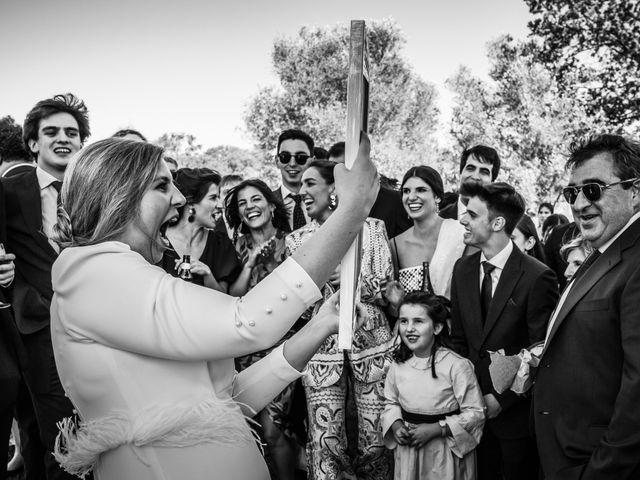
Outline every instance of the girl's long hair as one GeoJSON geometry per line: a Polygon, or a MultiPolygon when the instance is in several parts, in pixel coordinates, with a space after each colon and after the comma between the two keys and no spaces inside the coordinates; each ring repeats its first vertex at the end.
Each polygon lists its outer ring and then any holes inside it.
{"type": "MultiPolygon", "coordinates": [[[[445,347],[449,346],[449,326],[451,302],[446,297],[432,294],[422,291],[414,291],[405,295],[399,306],[399,310],[405,305],[418,305],[424,307],[428,316],[432,321],[435,329],[436,325],[441,324],[442,326],[440,333],[434,335],[434,340],[431,352],[431,370],[433,378],[437,378],[435,367],[435,355],[439,347],[445,347]]],[[[400,338],[392,354],[395,361],[399,363],[404,362],[414,354],[400,338]]]]}

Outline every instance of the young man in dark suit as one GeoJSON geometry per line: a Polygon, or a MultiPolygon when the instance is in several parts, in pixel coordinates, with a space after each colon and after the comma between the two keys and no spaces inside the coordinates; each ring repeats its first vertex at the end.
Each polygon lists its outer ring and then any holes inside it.
{"type": "MultiPolygon", "coordinates": [[[[487,185],[495,181],[499,173],[501,165],[501,161],[496,150],[490,147],[482,145],[477,145],[463,151],[460,160],[460,190],[463,191],[463,184],[469,182],[487,185]]],[[[460,220],[466,209],[465,205],[466,197],[460,192],[457,202],[453,203],[442,209],[439,213],[442,218],[460,220]]]]}
{"type": "Polygon", "coordinates": [[[275,159],[277,167],[281,172],[282,185],[273,191],[276,196],[283,201],[287,211],[290,226],[292,231],[304,226],[309,220],[302,198],[299,193],[302,183],[302,175],[308,164],[313,159],[314,141],[307,133],[297,129],[291,129],[283,131],[278,139],[277,152],[275,159]]]}
{"type": "Polygon", "coordinates": [[[66,168],[73,155],[79,151],[90,132],[86,107],[83,102],[71,94],[67,94],[40,101],[27,115],[23,129],[23,136],[25,143],[36,159],[37,167],[31,171],[24,174],[2,179],[7,217],[7,250],[16,255],[16,271],[12,301],[17,325],[25,347],[28,361],[27,383],[37,417],[41,439],[46,450],[45,461],[48,479],[74,478],[60,469],[52,454],[58,429],[56,425],[62,418],[73,415],[73,407],[65,395],[56,370],[49,328],[49,306],[53,294],[51,282],[51,267],[59,252],[58,246],[50,238],[57,219],[58,194],[66,168]]]}
{"type": "Polygon", "coordinates": [[[466,244],[479,248],[480,252],[460,258],[454,267],[451,292],[452,310],[452,339],[455,349],[472,361],[485,399],[487,420],[478,450],[478,480],[511,479],[537,479],[538,461],[534,439],[529,428],[530,398],[508,390],[500,394],[494,388],[489,374],[490,352],[502,351],[507,355],[518,354],[520,350],[544,339],[548,319],[557,299],[557,284],[554,274],[542,263],[520,251],[509,238],[525,210],[524,200],[511,186],[504,183],[483,184],[474,182],[465,184],[463,193],[469,198],[461,223],[466,229],[464,240],[466,244]]]}
{"type": "Polygon", "coordinates": [[[566,287],[551,318],[534,389],[534,409],[535,427],[545,480],[575,479],[622,480],[640,478],[640,297],[640,144],[616,135],[600,135],[575,146],[567,163],[570,173],[569,183],[563,192],[572,209],[575,222],[584,238],[594,249],[566,287]]]}

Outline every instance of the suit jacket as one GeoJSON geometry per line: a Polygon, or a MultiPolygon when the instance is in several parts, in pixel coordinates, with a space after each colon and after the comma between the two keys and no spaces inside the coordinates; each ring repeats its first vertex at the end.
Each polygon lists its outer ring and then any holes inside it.
{"type": "Polygon", "coordinates": [[[457,220],[458,218],[458,203],[457,201],[440,210],[439,214],[441,218],[448,219],[452,219],[457,220]]]}
{"type": "Polygon", "coordinates": [[[534,414],[541,458],[546,479],[640,479],[640,323],[640,221],[636,221],[576,280],[558,314],[546,343],[534,389],[534,414]]]}
{"type": "Polygon", "coordinates": [[[529,435],[529,420],[530,398],[518,396],[509,390],[499,395],[493,387],[489,373],[490,358],[488,352],[504,349],[506,355],[518,354],[520,350],[544,339],[549,318],[557,300],[557,283],[554,273],[543,264],[532,257],[523,253],[515,246],[505,265],[495,290],[484,327],[481,318],[480,295],[480,252],[460,258],[454,267],[451,292],[452,308],[452,341],[454,349],[471,360],[474,365],[483,394],[492,393],[501,405],[501,413],[487,423],[499,438],[521,438],[529,435]]]}
{"type": "MultiPolygon", "coordinates": [[[[11,314],[11,308],[0,310],[0,393],[0,412],[12,406],[16,398],[20,381],[20,369],[21,365],[24,360],[19,336],[14,320],[11,314]]],[[[5,217],[4,202],[1,201],[2,195],[2,188],[0,183],[0,241],[5,243],[5,217]]],[[[7,292],[10,287],[6,288],[0,287],[0,301],[7,301],[7,292]]]]}
{"type": "Polygon", "coordinates": [[[42,220],[40,191],[35,168],[29,172],[16,176],[2,178],[7,218],[7,250],[16,255],[16,276],[14,282],[12,302],[18,327],[21,333],[30,334],[49,327],[49,313],[50,303],[53,293],[51,283],[51,267],[57,256],[56,252],[49,242],[42,229],[42,220]]]}

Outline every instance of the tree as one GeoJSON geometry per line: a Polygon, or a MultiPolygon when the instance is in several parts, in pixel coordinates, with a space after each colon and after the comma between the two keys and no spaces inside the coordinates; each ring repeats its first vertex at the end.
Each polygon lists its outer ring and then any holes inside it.
{"type": "Polygon", "coordinates": [[[559,86],[567,93],[577,96],[582,102],[590,115],[603,116],[610,127],[627,130],[634,124],[637,131],[640,120],[640,23],[640,3],[636,0],[584,0],[576,1],[536,0],[525,0],[535,18],[528,25],[534,35],[541,40],[539,59],[552,69],[559,86]]]}
{"type": "Polygon", "coordinates": [[[502,36],[488,45],[491,84],[472,76],[468,69],[463,67],[446,83],[456,94],[452,118],[451,132],[459,145],[459,150],[481,143],[495,147],[500,153],[503,164],[500,180],[511,183],[523,194],[531,205],[543,199],[556,199],[565,176],[564,163],[571,140],[598,129],[597,119],[590,118],[577,101],[560,90],[552,74],[545,65],[538,61],[538,46],[533,42],[518,42],[509,36],[502,36]]]}
{"type": "MultiPolygon", "coordinates": [[[[348,25],[339,24],[332,27],[303,27],[295,38],[280,38],[275,41],[272,56],[275,71],[280,81],[280,85],[263,88],[250,102],[245,117],[247,128],[255,140],[256,148],[264,152],[273,152],[280,132],[288,128],[300,128],[312,135],[318,144],[327,147],[345,138],[349,37],[348,25]]],[[[368,41],[370,64],[370,86],[369,132],[374,141],[372,153],[381,171],[397,177],[413,164],[422,163],[434,156],[435,148],[434,134],[438,113],[435,103],[435,89],[417,76],[401,55],[404,37],[397,25],[389,20],[367,22],[368,41]]]]}
{"type": "Polygon", "coordinates": [[[177,160],[180,166],[193,166],[194,162],[198,163],[202,153],[202,145],[198,144],[195,135],[184,133],[171,132],[173,133],[166,133],[153,142],[154,143],[164,148],[166,154],[171,157],[177,160]]]}

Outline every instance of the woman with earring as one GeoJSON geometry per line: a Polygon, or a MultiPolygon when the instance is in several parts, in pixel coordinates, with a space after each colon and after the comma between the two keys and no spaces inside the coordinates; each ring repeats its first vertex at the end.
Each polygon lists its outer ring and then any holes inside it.
{"type": "MultiPolygon", "coordinates": [[[[254,287],[285,260],[285,237],[289,227],[286,207],[282,202],[262,180],[250,179],[242,181],[231,189],[225,197],[225,215],[235,241],[235,248],[242,262],[242,270],[235,283],[230,286],[230,295],[241,296],[254,287]]],[[[255,416],[261,426],[262,440],[266,443],[265,454],[272,478],[284,480],[293,479],[295,474],[296,448],[294,431],[291,421],[292,397],[295,383],[291,383],[270,403],[255,416]]],[[[237,358],[236,365],[238,371],[244,371],[293,335],[296,330],[294,325],[274,347],[237,358]]]]}
{"type": "Polygon", "coordinates": [[[397,273],[397,282],[391,282],[387,287],[387,295],[390,303],[397,305],[402,296],[402,292],[430,289],[432,293],[450,298],[451,278],[455,261],[463,255],[465,248],[463,239],[465,228],[456,220],[444,219],[439,216],[439,204],[444,195],[443,180],[436,170],[427,166],[417,166],[409,169],[403,178],[401,185],[402,202],[409,217],[413,222],[413,226],[403,233],[393,238],[390,245],[397,273]]]}
{"type": "MultiPolygon", "coordinates": [[[[391,361],[393,338],[385,313],[379,304],[382,299],[381,285],[393,272],[385,225],[382,221],[368,218],[362,231],[362,250],[360,300],[369,317],[354,333],[352,348],[348,351],[338,350],[337,335],[330,336],[311,359],[302,380],[306,396],[308,416],[307,458],[309,480],[350,477],[361,479],[390,479],[393,473],[390,453],[385,449],[381,432],[380,416],[384,409],[384,378],[391,361]],[[348,453],[345,416],[347,396],[353,397],[357,412],[357,453],[353,460],[348,453]]],[[[315,160],[310,162],[302,177],[301,195],[311,222],[287,236],[287,254],[291,255],[304,246],[331,217],[339,204],[335,189],[334,178],[335,161],[315,160]]],[[[322,290],[325,301],[339,288],[338,268],[322,290]]],[[[314,307],[319,308],[321,302],[314,307]]]]}
{"type": "Polygon", "coordinates": [[[190,281],[227,294],[229,284],[235,281],[240,271],[240,263],[236,255],[233,245],[225,233],[213,231],[215,224],[215,213],[218,208],[220,175],[209,168],[182,168],[177,171],[174,180],[176,186],[186,200],[186,204],[178,209],[180,217],[175,224],[168,227],[166,234],[172,247],[165,251],[161,265],[167,272],[175,276],[181,276],[185,266],[185,255],[190,259],[190,281]]]}

